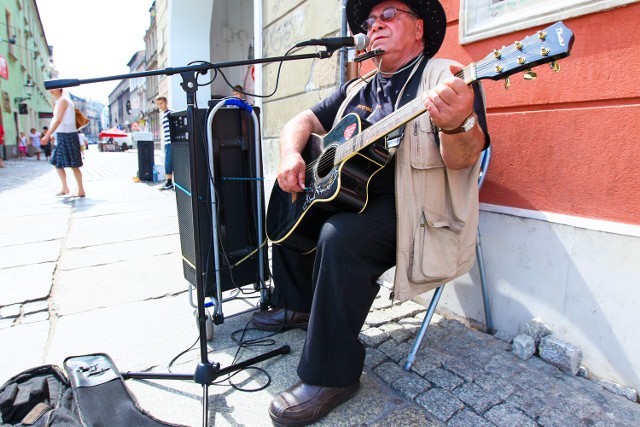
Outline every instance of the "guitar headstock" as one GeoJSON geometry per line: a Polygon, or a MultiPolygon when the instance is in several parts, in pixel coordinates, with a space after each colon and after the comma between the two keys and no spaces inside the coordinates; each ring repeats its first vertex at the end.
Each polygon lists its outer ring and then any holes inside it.
{"type": "Polygon", "coordinates": [[[535,74],[529,69],[542,64],[551,63],[551,67],[555,70],[559,69],[556,63],[557,60],[567,57],[570,53],[574,38],[573,32],[560,21],[551,26],[511,45],[496,50],[480,61],[475,63],[475,76],[476,80],[485,79],[500,80],[518,72],[525,71],[525,78],[535,78],[535,74]]]}

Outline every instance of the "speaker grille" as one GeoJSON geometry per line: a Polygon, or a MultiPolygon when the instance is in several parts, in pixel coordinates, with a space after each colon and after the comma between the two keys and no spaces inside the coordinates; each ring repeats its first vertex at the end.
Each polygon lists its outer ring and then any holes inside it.
{"type": "MultiPolygon", "coordinates": [[[[256,198],[258,186],[262,189],[263,182],[253,179],[258,176],[255,159],[256,143],[254,136],[253,120],[248,112],[232,107],[223,107],[216,112],[212,126],[215,176],[211,177],[211,168],[204,129],[207,110],[197,110],[198,119],[197,128],[203,130],[195,132],[195,153],[191,153],[187,137],[186,111],[171,113],[170,118],[174,172],[173,176],[176,187],[176,196],[184,274],[185,279],[196,285],[196,265],[204,275],[206,295],[214,295],[216,266],[214,260],[210,184],[213,179],[217,202],[218,234],[221,261],[219,265],[222,291],[257,282],[258,272],[258,242],[256,229],[258,209],[256,198]],[[191,171],[195,166],[198,194],[194,194],[191,178],[191,171]],[[198,221],[200,248],[196,247],[194,220],[198,221]],[[198,215],[193,214],[193,198],[198,201],[198,215]],[[254,251],[252,256],[236,266],[238,262],[254,251]]],[[[261,249],[265,260],[267,259],[267,245],[261,249]]],[[[268,277],[268,269],[265,261],[263,276],[268,277]]],[[[264,216],[263,200],[261,214],[264,216]]]]}
{"type": "MultiPolygon", "coordinates": [[[[180,237],[182,254],[192,265],[196,265],[196,257],[194,221],[193,210],[191,204],[191,191],[190,164],[190,153],[188,143],[180,142],[172,143],[172,152],[174,168],[173,176],[175,188],[180,237]]],[[[193,275],[195,285],[195,269],[193,275]]]]}

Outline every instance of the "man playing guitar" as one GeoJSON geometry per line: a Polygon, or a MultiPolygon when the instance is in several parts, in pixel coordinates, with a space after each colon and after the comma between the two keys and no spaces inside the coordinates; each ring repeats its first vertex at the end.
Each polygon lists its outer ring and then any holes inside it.
{"type": "MultiPolygon", "coordinates": [[[[273,275],[275,287],[271,297],[272,309],[253,313],[252,322],[255,327],[271,331],[298,327],[307,328],[307,336],[298,369],[300,381],[274,399],[269,410],[272,419],[280,425],[305,425],[319,420],[357,391],[366,351],[357,338],[379,289],[377,278],[391,267],[396,266],[393,297],[403,301],[441,285],[469,271],[475,260],[475,243],[478,218],[478,178],[480,153],[489,145],[482,90],[478,82],[471,85],[453,75],[463,68],[453,61],[433,58],[443,42],[446,26],[445,12],[437,0],[348,0],[346,8],[351,33],[365,32],[370,40],[369,50],[380,49],[385,52],[373,59],[378,71],[367,80],[357,79],[342,86],[326,99],[296,116],[285,125],[281,135],[281,157],[276,184],[292,203],[305,192],[308,163],[302,155],[312,134],[325,134],[334,126],[349,140],[356,125],[336,126],[345,115],[355,114],[354,122],[363,121],[374,123],[393,114],[404,100],[405,91],[412,98],[419,98],[427,112],[405,124],[397,148],[383,147],[389,155],[371,160],[370,164],[384,163],[365,180],[366,206],[360,212],[335,210],[320,224],[315,250],[305,253],[288,246],[286,240],[273,245],[273,275]]],[[[346,172],[338,185],[346,185],[346,172]]]]}

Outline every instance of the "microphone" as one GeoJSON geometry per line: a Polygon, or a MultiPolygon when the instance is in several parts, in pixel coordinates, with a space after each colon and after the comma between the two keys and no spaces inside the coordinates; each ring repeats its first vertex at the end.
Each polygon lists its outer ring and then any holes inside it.
{"type": "Polygon", "coordinates": [[[298,43],[293,47],[314,46],[324,46],[330,49],[336,50],[342,47],[355,47],[356,50],[363,50],[369,45],[369,39],[365,34],[359,33],[352,37],[335,37],[316,39],[312,39],[298,43]]]}

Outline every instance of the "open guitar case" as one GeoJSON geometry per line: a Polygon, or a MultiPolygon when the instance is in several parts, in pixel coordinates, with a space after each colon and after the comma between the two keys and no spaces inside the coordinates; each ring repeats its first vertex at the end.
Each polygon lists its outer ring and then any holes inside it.
{"type": "Polygon", "coordinates": [[[164,426],[183,427],[158,420],[139,407],[137,402],[126,386],[122,376],[109,356],[101,353],[70,357],[64,360],[64,372],[55,365],[46,365],[30,369],[13,377],[0,387],[0,427],[14,426],[57,427],[108,427],[121,426],[154,427],[164,426]]]}

